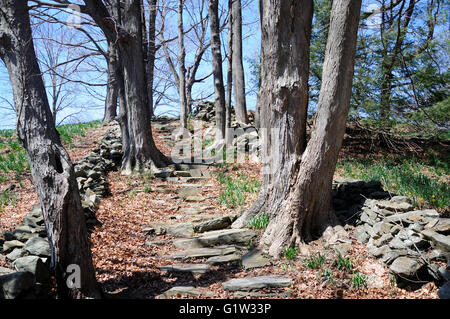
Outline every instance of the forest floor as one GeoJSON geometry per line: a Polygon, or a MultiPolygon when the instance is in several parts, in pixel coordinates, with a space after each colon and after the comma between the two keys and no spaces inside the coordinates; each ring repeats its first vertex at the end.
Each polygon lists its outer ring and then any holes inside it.
{"type": "MultiPolygon", "coordinates": [[[[103,199],[96,214],[100,224],[91,231],[92,252],[97,278],[107,295],[113,298],[155,298],[174,286],[194,286],[196,295],[188,294],[188,298],[342,298],[389,298],[432,299],[437,298],[437,288],[433,283],[429,283],[416,290],[399,288],[392,280],[386,266],[376,259],[370,257],[365,245],[357,243],[349,230],[352,241],[345,253],[345,260],[351,263],[351,267],[336,267],[336,251],[328,248],[320,239],[309,244],[305,249],[310,256],[324,256],[319,266],[314,268],[304,251],[277,260],[271,259],[268,265],[258,268],[244,269],[237,263],[229,263],[224,266],[212,266],[210,272],[198,274],[164,271],[159,268],[175,263],[168,256],[180,252],[172,243],[178,238],[168,234],[150,237],[144,231],[149,225],[174,223],[179,224],[198,218],[199,214],[186,213],[186,208],[202,208],[202,215],[216,216],[233,215],[249,207],[257,195],[260,182],[259,165],[249,162],[240,164],[212,166],[207,169],[209,177],[193,184],[199,184],[201,191],[196,200],[188,201],[175,192],[181,186],[175,182],[169,182],[147,175],[124,176],[117,172],[109,172],[108,177],[111,195],[103,199]],[[257,294],[238,295],[224,289],[222,283],[234,277],[277,275],[291,278],[294,282],[287,288],[262,290],[257,294]],[[236,198],[229,198],[223,194],[231,184],[240,192],[236,198]],[[353,274],[364,274],[365,285],[357,285],[353,274]],[[241,189],[235,185],[243,184],[255,186],[241,189]]],[[[449,212],[448,185],[450,174],[448,170],[448,144],[423,145],[417,140],[412,140],[409,144],[393,145],[400,149],[392,153],[392,145],[385,145],[350,128],[344,143],[335,177],[353,177],[365,180],[378,179],[392,192],[417,194],[417,189],[428,188],[417,196],[416,207],[433,207],[443,213],[449,212]],[[384,179],[399,167],[421,175],[420,182],[408,189],[399,179],[392,182],[384,179]]],[[[14,229],[38,201],[29,170],[25,168],[19,173],[2,173],[0,181],[0,192],[3,196],[0,213],[0,233],[14,229]]],[[[65,143],[72,160],[81,158],[94,148],[109,127],[95,124],[82,135],[78,134],[65,143]]],[[[156,145],[169,157],[171,149],[159,124],[152,125],[156,145]]],[[[257,240],[240,247],[244,251],[249,249],[257,240]]],[[[8,260],[0,260],[0,266],[10,266],[8,260]]],[[[194,259],[191,263],[203,263],[205,259],[194,259]]],[[[264,230],[254,229],[260,236],[264,230]]],[[[184,294],[178,294],[176,298],[184,298],[184,294]]]]}

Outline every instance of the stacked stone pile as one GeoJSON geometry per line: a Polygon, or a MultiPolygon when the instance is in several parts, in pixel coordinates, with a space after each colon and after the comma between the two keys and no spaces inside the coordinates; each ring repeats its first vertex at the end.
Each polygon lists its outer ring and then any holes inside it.
{"type": "Polygon", "coordinates": [[[432,209],[416,210],[410,199],[404,196],[396,196],[383,191],[379,182],[365,182],[350,180],[337,180],[335,184],[333,193],[334,197],[333,202],[341,221],[355,224],[354,236],[360,242],[366,244],[370,254],[380,260],[387,265],[399,284],[414,286],[429,281],[433,281],[442,286],[439,292],[441,298],[449,298],[450,260],[450,218],[441,217],[437,211],[432,209]]]}
{"type": "MultiPolygon", "coordinates": [[[[28,215],[23,218],[22,224],[12,231],[4,233],[0,241],[0,254],[12,263],[13,269],[0,267],[0,298],[12,299],[17,298],[32,298],[47,297],[50,279],[50,262],[51,252],[41,208],[39,204],[33,207],[28,215]]],[[[95,147],[92,152],[74,164],[74,169],[82,199],[82,206],[88,227],[98,224],[95,213],[100,203],[100,197],[108,195],[109,191],[106,175],[108,171],[119,169],[122,155],[122,147],[119,128],[117,124],[107,131],[99,146],[95,147]]]]}

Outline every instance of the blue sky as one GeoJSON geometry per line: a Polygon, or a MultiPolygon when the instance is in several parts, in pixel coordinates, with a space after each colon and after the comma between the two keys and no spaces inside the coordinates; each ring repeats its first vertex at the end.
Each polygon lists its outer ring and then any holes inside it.
{"type": "MultiPolygon", "coordinates": [[[[64,90],[67,95],[66,100],[70,102],[67,107],[58,113],[57,123],[71,123],[102,119],[104,110],[104,96],[107,88],[103,86],[89,86],[82,84],[64,84],[64,90]]],[[[246,85],[249,90],[253,86],[252,82],[251,67],[249,60],[258,57],[260,49],[260,37],[258,7],[258,0],[243,0],[243,44],[244,66],[246,78],[246,85]]],[[[12,93],[6,68],[0,61],[0,129],[15,129],[16,121],[15,114],[12,109],[12,93]]],[[[76,71],[71,77],[81,82],[96,83],[106,83],[106,76],[98,72],[93,71],[92,64],[97,68],[106,69],[106,64],[103,56],[96,56],[76,65],[76,71]]],[[[65,37],[73,33],[79,33],[72,36],[85,42],[85,37],[78,30],[52,24],[44,27],[50,37],[58,41],[60,37],[65,37]]],[[[172,101],[157,107],[156,114],[168,114],[176,115],[179,111],[177,92],[175,88],[169,88],[166,93],[171,97],[172,101]]],[[[193,98],[208,96],[209,101],[213,99],[213,79],[210,77],[202,83],[195,84],[193,88],[193,98]]],[[[36,54],[43,60],[49,60],[42,38],[46,38],[40,32],[34,31],[36,54]]],[[[198,77],[211,73],[210,50],[208,50],[198,71],[198,77]]],[[[247,109],[254,109],[256,104],[256,94],[248,91],[247,98],[247,109]]],[[[51,79],[48,73],[43,73],[50,104],[52,100],[51,79]]],[[[188,67],[195,48],[186,38],[186,45],[187,53],[186,62],[188,67]]],[[[176,34],[176,21],[172,20],[167,22],[168,35],[176,34]]],[[[73,55],[73,48],[60,54],[61,62],[73,55]]],[[[227,34],[225,29],[222,38],[226,45],[227,34]]],[[[40,63],[42,72],[49,69],[40,63]]],[[[227,65],[226,60],[223,65],[225,77],[227,65]]],[[[185,25],[189,25],[189,17],[185,17],[185,25]]],[[[60,19],[67,19],[65,14],[61,14],[60,19]]],[[[173,50],[177,49],[175,40],[173,50]]]]}

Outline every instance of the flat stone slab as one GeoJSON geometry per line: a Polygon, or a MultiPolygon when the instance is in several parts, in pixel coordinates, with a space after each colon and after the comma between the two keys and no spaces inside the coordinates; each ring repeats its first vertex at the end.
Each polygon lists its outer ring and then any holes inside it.
{"type": "Polygon", "coordinates": [[[158,299],[161,299],[173,297],[200,296],[201,292],[194,287],[192,286],[176,286],[166,291],[158,296],[158,299]]]}
{"type": "Polygon", "coordinates": [[[184,224],[180,224],[168,227],[166,230],[167,234],[169,234],[178,237],[186,237],[191,236],[194,232],[193,224],[191,223],[182,223],[184,224]]]}
{"type": "Polygon", "coordinates": [[[226,255],[231,254],[236,252],[236,248],[233,246],[224,246],[226,247],[206,248],[194,248],[186,250],[177,254],[172,255],[168,258],[174,259],[193,258],[202,258],[209,257],[226,255]]]}
{"type": "Polygon", "coordinates": [[[201,274],[206,273],[210,271],[209,265],[207,264],[173,264],[175,265],[170,265],[159,267],[159,269],[163,271],[174,272],[182,272],[199,273],[201,274]]]}
{"type": "Polygon", "coordinates": [[[450,252],[450,235],[444,236],[446,235],[439,234],[432,230],[427,229],[427,230],[422,231],[422,233],[425,237],[426,238],[432,240],[436,246],[446,252],[450,252]]]}
{"type": "Polygon", "coordinates": [[[186,197],[190,196],[194,196],[199,194],[203,191],[202,190],[200,187],[192,186],[188,186],[190,187],[184,187],[180,188],[175,191],[178,195],[186,197]]]}
{"type": "Polygon", "coordinates": [[[393,262],[389,268],[391,272],[402,277],[410,278],[414,278],[417,273],[419,272],[424,265],[424,262],[420,260],[407,257],[399,257],[393,262]]]}
{"type": "Polygon", "coordinates": [[[257,235],[255,231],[248,229],[227,229],[225,230],[221,230],[206,232],[203,236],[186,239],[179,240],[174,242],[174,244],[177,248],[184,249],[193,248],[210,247],[218,245],[222,245],[229,244],[227,245],[238,244],[246,244],[250,240],[256,237],[257,235]]]}
{"type": "Polygon", "coordinates": [[[230,254],[228,255],[211,257],[207,259],[206,263],[212,265],[219,265],[228,263],[233,262],[240,261],[241,259],[241,255],[237,254],[230,254]]]}
{"type": "Polygon", "coordinates": [[[292,282],[291,278],[282,277],[278,276],[261,276],[257,277],[248,277],[232,279],[228,281],[223,283],[224,290],[235,291],[239,290],[243,291],[254,290],[266,288],[280,288],[289,286],[292,282]]]}
{"type": "Polygon", "coordinates": [[[242,256],[242,267],[245,269],[258,268],[263,267],[269,264],[270,262],[269,258],[266,257],[262,252],[257,249],[255,249],[251,251],[242,256]]]}
{"type": "Polygon", "coordinates": [[[232,220],[229,215],[224,217],[221,217],[217,218],[198,224],[194,226],[194,231],[197,233],[203,233],[208,231],[219,230],[226,228],[230,226],[232,222],[232,220]]]}

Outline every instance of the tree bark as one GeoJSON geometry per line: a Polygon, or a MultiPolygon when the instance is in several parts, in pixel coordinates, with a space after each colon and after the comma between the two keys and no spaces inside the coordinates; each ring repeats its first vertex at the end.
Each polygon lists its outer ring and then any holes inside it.
{"type": "Polygon", "coordinates": [[[156,24],[157,8],[158,0],[148,0],[149,10],[149,15],[148,38],[148,49],[147,72],[147,88],[150,110],[150,116],[154,116],[153,90],[154,78],[155,61],[156,49],[156,24]]]}
{"type": "Polygon", "coordinates": [[[109,43],[108,46],[108,58],[107,62],[108,68],[108,74],[107,91],[105,103],[105,112],[103,120],[104,123],[109,123],[116,119],[117,113],[118,93],[118,89],[116,76],[117,62],[117,53],[115,49],[113,44],[109,43]]]}
{"type": "Polygon", "coordinates": [[[179,53],[178,57],[179,71],[179,87],[180,109],[180,123],[183,128],[187,128],[187,109],[186,84],[186,73],[185,60],[186,54],[184,44],[183,16],[183,12],[184,0],[178,0],[178,7],[177,11],[178,15],[178,35],[179,53]]]}
{"type": "Polygon", "coordinates": [[[41,204],[46,228],[51,248],[51,267],[54,271],[57,283],[57,293],[60,298],[98,298],[102,296],[96,281],[89,244],[89,240],[79,194],[72,163],[60,140],[58,132],[55,128],[43,81],[34,50],[27,1],[23,0],[0,0],[1,13],[0,18],[0,55],[8,70],[13,90],[14,100],[17,113],[17,131],[29,157],[31,172],[41,204]],[[69,272],[68,265],[79,265],[81,272],[81,287],[69,288],[66,282],[69,272]]]}
{"type": "Polygon", "coordinates": [[[209,17],[210,21],[211,37],[212,63],[214,80],[215,102],[216,139],[216,143],[224,140],[225,136],[226,119],[225,108],[225,93],[223,81],[222,59],[220,33],[219,27],[218,4],[218,0],[210,0],[208,10],[209,17]]]}
{"type": "Polygon", "coordinates": [[[232,66],[234,89],[234,97],[236,118],[237,122],[248,123],[248,119],[246,106],[245,89],[245,83],[243,63],[242,44],[242,13],[241,0],[232,0],[232,24],[233,28],[232,51],[233,56],[232,59],[232,66]]]}
{"type": "Polygon", "coordinates": [[[331,192],[333,175],[345,131],[346,120],[348,113],[350,102],[358,26],[361,7],[361,0],[335,0],[332,7],[330,29],[326,49],[323,73],[323,80],[318,102],[316,116],[310,140],[300,160],[291,174],[287,193],[285,194],[283,207],[277,212],[272,212],[272,218],[261,240],[261,245],[267,248],[269,253],[274,256],[279,256],[285,247],[291,247],[320,236],[327,226],[337,224],[337,219],[332,210],[331,201],[331,192]]]}
{"type": "Polygon", "coordinates": [[[226,111],[225,109],[226,119],[225,123],[226,131],[226,139],[228,142],[229,130],[231,127],[231,121],[232,99],[232,87],[233,83],[232,76],[232,64],[233,46],[232,48],[233,42],[233,32],[232,23],[233,19],[232,12],[232,1],[234,0],[229,0],[228,3],[229,16],[228,17],[228,41],[227,45],[228,49],[227,61],[228,59],[227,68],[227,75],[226,98],[226,111]]]}
{"type": "Polygon", "coordinates": [[[259,196],[250,209],[243,214],[232,226],[236,228],[243,227],[249,219],[257,214],[265,212],[275,215],[284,205],[285,196],[289,193],[290,177],[298,168],[305,145],[308,98],[309,46],[311,34],[313,10],[313,1],[294,1],[279,0],[275,1],[264,1],[263,8],[261,51],[261,86],[258,104],[261,108],[260,131],[264,142],[262,151],[263,161],[263,182],[259,196]]]}
{"type": "Polygon", "coordinates": [[[123,74],[123,81],[125,101],[121,107],[120,121],[122,132],[124,153],[122,161],[122,173],[130,174],[134,168],[143,169],[165,166],[171,162],[157,148],[154,142],[151,130],[150,113],[148,101],[148,88],[146,78],[146,69],[144,63],[143,42],[141,17],[141,6],[139,0],[114,1],[115,14],[111,14],[101,2],[90,0],[84,0],[87,12],[102,30],[109,41],[118,44],[121,67],[123,74]]]}

